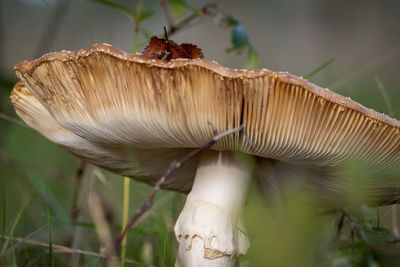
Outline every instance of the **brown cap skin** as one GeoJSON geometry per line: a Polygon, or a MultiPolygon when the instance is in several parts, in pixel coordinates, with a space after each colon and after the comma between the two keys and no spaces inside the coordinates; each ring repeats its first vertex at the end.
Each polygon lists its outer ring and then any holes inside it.
{"type": "MultiPolygon", "coordinates": [[[[400,122],[385,115],[365,107],[347,98],[313,84],[301,78],[285,73],[266,70],[232,70],[203,59],[177,59],[169,61],[146,59],[142,54],[128,54],[106,44],[98,44],[88,49],[75,52],[64,51],[47,54],[36,60],[19,62],[15,67],[15,71],[21,82],[17,83],[11,95],[11,99],[18,114],[26,123],[54,142],[97,165],[121,174],[131,176],[151,184],[163,173],[170,161],[207,142],[217,132],[221,132],[244,125],[246,138],[240,133],[228,137],[216,145],[213,149],[239,151],[263,158],[271,159],[304,169],[330,169],[340,166],[349,159],[355,159],[377,170],[390,169],[400,165],[400,122]]],[[[197,161],[193,161],[183,168],[166,184],[166,188],[186,192],[190,190],[196,167],[197,161]]]]}

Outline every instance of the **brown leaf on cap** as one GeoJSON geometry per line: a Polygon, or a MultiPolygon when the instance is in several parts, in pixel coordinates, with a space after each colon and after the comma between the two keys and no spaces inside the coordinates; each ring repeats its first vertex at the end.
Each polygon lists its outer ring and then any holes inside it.
{"type": "Polygon", "coordinates": [[[173,41],[168,39],[160,38],[153,36],[150,40],[148,46],[144,49],[143,54],[146,58],[151,59],[160,59],[167,60],[183,58],[189,59],[202,58],[204,57],[202,50],[200,48],[193,44],[188,43],[184,43],[180,45],[173,41]]]}

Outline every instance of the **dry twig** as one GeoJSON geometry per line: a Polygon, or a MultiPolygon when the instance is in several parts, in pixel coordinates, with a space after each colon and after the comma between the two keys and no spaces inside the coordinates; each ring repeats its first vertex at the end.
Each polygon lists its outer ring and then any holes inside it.
{"type": "Polygon", "coordinates": [[[350,228],[352,237],[355,237],[359,240],[365,243],[366,241],[365,235],[364,234],[359,228],[356,224],[353,218],[347,212],[343,211],[342,210],[342,214],[344,218],[344,221],[347,223],[350,228]]]}
{"type": "Polygon", "coordinates": [[[72,203],[71,210],[71,220],[74,225],[79,215],[79,210],[78,206],[79,194],[81,190],[81,187],[82,179],[86,166],[86,162],[83,160],[81,160],[80,164],[76,170],[75,180],[74,187],[72,203]]]}
{"type": "Polygon", "coordinates": [[[168,2],[167,0],[160,0],[160,4],[162,8],[166,22],[168,29],[172,29],[173,27],[173,23],[172,16],[171,16],[169,7],[168,2]]]}
{"type": "MultiPolygon", "coordinates": [[[[52,248],[54,249],[53,253],[79,254],[89,256],[93,256],[101,258],[104,258],[105,256],[99,253],[77,249],[71,248],[69,247],[56,244],[52,244],[52,248]]],[[[38,246],[49,248],[49,244],[44,242],[42,242],[32,239],[22,238],[7,236],[1,236],[0,234],[0,239],[8,240],[13,241],[20,243],[38,246]]],[[[134,261],[129,259],[123,259],[128,263],[136,264],[138,263],[134,261]]]]}
{"type": "Polygon", "coordinates": [[[213,3],[209,3],[204,5],[200,8],[192,12],[191,14],[184,18],[180,21],[178,23],[174,24],[171,16],[169,8],[168,1],[162,0],[160,2],[164,15],[168,29],[167,34],[168,36],[172,36],[172,35],[186,26],[191,22],[197,18],[200,17],[207,15],[215,15],[215,11],[213,11],[217,8],[217,4],[213,3]]]}
{"type": "Polygon", "coordinates": [[[345,219],[346,215],[345,212],[341,211],[340,214],[339,222],[338,222],[336,234],[335,239],[335,241],[339,240],[341,235],[344,224],[345,219]]]}
{"type": "Polygon", "coordinates": [[[26,128],[31,128],[28,126],[22,121],[6,114],[2,113],[0,113],[0,119],[3,119],[4,120],[15,124],[26,128]]]}
{"type": "Polygon", "coordinates": [[[153,206],[155,197],[160,190],[162,186],[165,182],[170,176],[172,174],[183,165],[192,159],[197,156],[202,152],[210,148],[220,141],[221,139],[234,133],[243,132],[245,126],[241,125],[240,127],[229,130],[215,136],[207,143],[198,148],[195,149],[179,160],[173,161],[165,172],[153,187],[153,190],[146,199],[141,206],[134,214],[128,222],[128,223],[121,232],[115,240],[115,250],[118,251],[121,245],[122,241],[128,232],[137,222],[143,215],[147,211],[153,206]]]}
{"type": "MultiPolygon", "coordinates": [[[[80,214],[80,210],[78,206],[79,196],[81,191],[82,183],[82,179],[86,166],[86,162],[83,160],[81,160],[79,165],[76,171],[74,185],[72,202],[71,209],[71,223],[74,227],[73,235],[72,235],[70,240],[69,243],[71,248],[75,248],[77,246],[80,235],[81,229],[75,225],[78,219],[80,214]]],[[[71,253],[71,255],[68,266],[75,266],[78,264],[79,258],[75,253],[71,253]]]]}

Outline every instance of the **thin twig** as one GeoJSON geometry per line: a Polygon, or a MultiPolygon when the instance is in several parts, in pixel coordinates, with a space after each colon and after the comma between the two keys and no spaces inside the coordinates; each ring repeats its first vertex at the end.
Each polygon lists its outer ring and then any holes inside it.
{"type": "Polygon", "coordinates": [[[89,212],[91,216],[94,223],[96,232],[101,245],[104,249],[104,254],[105,256],[102,262],[102,266],[119,266],[119,262],[117,259],[117,254],[113,242],[113,238],[112,231],[107,219],[106,211],[102,202],[101,195],[95,191],[90,191],[88,198],[88,204],[89,212]]]}
{"type": "MultiPolygon", "coordinates": [[[[380,91],[386,107],[389,116],[394,117],[395,113],[387,91],[382,81],[377,77],[378,76],[374,77],[374,80],[377,85],[377,86],[380,91]]],[[[398,237],[400,233],[399,226],[397,211],[397,206],[396,204],[391,206],[391,217],[392,231],[395,236],[398,237]]],[[[379,220],[379,215],[378,218],[379,220]]]]}
{"type": "Polygon", "coordinates": [[[344,216],[344,218],[349,226],[351,230],[352,236],[354,236],[361,241],[365,243],[366,241],[366,239],[364,235],[356,225],[353,219],[349,214],[344,211],[342,211],[344,216]]]}
{"type": "MultiPolygon", "coordinates": [[[[76,254],[80,254],[89,256],[93,256],[97,257],[104,258],[105,256],[99,253],[77,249],[55,244],[53,242],[52,246],[54,250],[54,253],[59,253],[76,254]]],[[[19,243],[33,245],[40,246],[48,248],[50,244],[31,239],[14,237],[6,236],[1,236],[0,234],[0,238],[6,240],[15,241],[19,243]]],[[[139,264],[133,260],[128,259],[124,259],[126,263],[139,264]]]]}
{"type": "Polygon", "coordinates": [[[397,211],[398,205],[396,204],[391,206],[391,217],[392,231],[394,235],[398,238],[400,235],[399,225],[398,218],[398,209],[397,211]]]}
{"type": "Polygon", "coordinates": [[[339,240],[343,227],[345,219],[345,215],[346,216],[344,212],[342,211],[341,210],[341,215],[338,223],[336,235],[335,240],[339,240]]]}
{"type": "Polygon", "coordinates": [[[169,43],[168,35],[166,27],[165,26],[163,27],[164,31],[164,37],[167,43],[169,43]]]}
{"type": "Polygon", "coordinates": [[[46,174],[48,176],[55,177],[58,172],[60,172],[51,167],[38,164],[36,164],[30,161],[17,159],[11,154],[3,147],[0,144],[0,161],[4,161],[4,163],[8,164],[6,165],[21,174],[19,175],[25,176],[24,172],[19,171],[23,168],[21,167],[27,168],[27,167],[32,171],[36,171],[42,174],[42,175],[46,174]]]}
{"type": "Polygon", "coordinates": [[[7,121],[18,125],[26,128],[31,128],[28,126],[22,121],[11,116],[7,115],[3,113],[0,113],[0,119],[6,120],[7,121]]]}
{"type": "Polygon", "coordinates": [[[135,53],[139,48],[139,37],[141,20],[142,4],[142,0],[137,0],[135,6],[135,10],[134,17],[133,17],[135,25],[134,26],[133,45],[133,49],[135,53]]]}
{"type": "MultiPolygon", "coordinates": [[[[69,243],[71,248],[75,248],[77,246],[81,231],[81,229],[75,225],[78,219],[80,214],[80,210],[78,206],[79,197],[81,190],[82,179],[86,166],[86,162],[83,160],[81,160],[79,165],[77,169],[76,170],[74,185],[72,202],[71,209],[71,222],[74,227],[73,235],[70,239],[69,243]]],[[[72,253],[70,258],[69,261],[69,265],[67,266],[76,266],[79,260],[78,256],[77,255],[72,253]]]]}
{"type": "Polygon", "coordinates": [[[152,191],[139,209],[136,211],[127,224],[115,240],[115,247],[118,252],[122,241],[128,232],[137,222],[143,215],[147,211],[153,206],[155,197],[160,190],[162,186],[165,182],[170,176],[172,174],[183,165],[192,159],[197,156],[202,152],[210,148],[220,141],[223,138],[232,134],[239,132],[243,132],[245,126],[241,125],[240,127],[229,130],[215,136],[207,143],[198,148],[195,149],[179,160],[173,161],[170,165],[166,171],[157,182],[154,186],[152,191]]]}
{"type": "Polygon", "coordinates": [[[397,46],[393,48],[395,49],[390,50],[385,53],[384,54],[372,59],[368,60],[368,63],[358,67],[356,71],[351,71],[349,75],[346,75],[327,86],[329,88],[334,88],[332,89],[338,88],[348,83],[352,80],[365,74],[376,68],[380,67],[380,66],[397,58],[400,56],[400,46],[397,46]]]}
{"type": "Polygon", "coordinates": [[[82,178],[86,167],[86,162],[82,159],[79,166],[76,170],[76,173],[75,178],[73,196],[71,210],[71,218],[72,224],[74,224],[79,216],[79,211],[78,204],[79,196],[81,189],[82,178]]]}
{"type": "Polygon", "coordinates": [[[166,1],[161,0],[161,4],[164,14],[168,28],[167,32],[168,36],[172,36],[172,35],[186,26],[191,22],[197,18],[200,17],[207,15],[211,15],[215,14],[211,11],[217,8],[217,4],[213,3],[206,4],[200,8],[192,12],[191,14],[184,18],[180,21],[178,23],[174,24],[170,15],[169,8],[167,4],[165,3],[166,1]]]}
{"type": "MultiPolygon", "coordinates": [[[[3,11],[4,11],[3,6],[4,5],[0,4],[0,40],[5,40],[5,36],[4,31],[5,33],[5,27],[6,23],[4,20],[4,16],[5,18],[3,11]]],[[[5,57],[4,45],[5,43],[4,41],[0,41],[0,58],[4,59],[5,57]]],[[[0,63],[0,73],[5,73],[6,69],[6,65],[5,60],[1,60],[0,63]]],[[[0,81],[3,82],[1,78],[0,77],[0,81]]]]}
{"type": "Polygon", "coordinates": [[[168,3],[166,0],[160,0],[160,4],[162,8],[166,22],[168,29],[172,29],[173,27],[173,22],[168,3]]]}
{"type": "Polygon", "coordinates": [[[249,144],[251,148],[255,148],[255,144],[253,140],[250,138],[249,134],[244,131],[243,130],[242,134],[245,141],[249,144]]]}
{"type": "MultiPolygon", "coordinates": [[[[126,225],[128,223],[129,217],[129,210],[130,190],[130,182],[131,178],[126,176],[122,179],[124,179],[123,186],[123,200],[122,219],[122,225],[126,225]]],[[[126,254],[127,246],[127,238],[124,238],[121,242],[122,246],[121,253],[121,258],[124,259],[126,254]]],[[[121,267],[125,267],[125,262],[122,260],[120,264],[121,267]]]]}

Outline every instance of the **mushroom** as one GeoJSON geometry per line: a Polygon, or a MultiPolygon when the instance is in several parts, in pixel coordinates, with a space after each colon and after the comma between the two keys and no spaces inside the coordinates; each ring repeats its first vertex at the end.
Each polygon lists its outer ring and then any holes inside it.
{"type": "MultiPolygon", "coordinates": [[[[151,185],[157,181],[171,161],[184,155],[210,140],[216,132],[223,132],[244,125],[244,132],[234,134],[223,139],[210,150],[204,151],[201,156],[178,169],[163,185],[164,189],[188,193],[185,205],[175,225],[175,233],[179,243],[176,266],[234,266],[237,257],[246,253],[249,243],[241,217],[241,209],[246,198],[247,185],[253,172],[252,159],[256,159],[256,173],[261,177],[274,173],[284,180],[285,170],[291,168],[299,176],[306,174],[303,179],[317,181],[325,175],[318,170],[330,171],[343,165],[346,160],[356,158],[366,165],[379,169],[390,169],[400,163],[400,122],[363,106],[349,99],[290,74],[265,70],[232,70],[203,59],[174,59],[170,61],[149,59],[140,54],[127,54],[107,44],[98,44],[88,49],[75,52],[64,51],[47,54],[36,60],[19,62],[14,69],[20,80],[13,89],[11,99],[17,113],[27,124],[55,143],[94,164],[125,176],[129,176],[151,185]]],[[[380,190],[376,197],[398,197],[388,191],[380,190]]]]}

